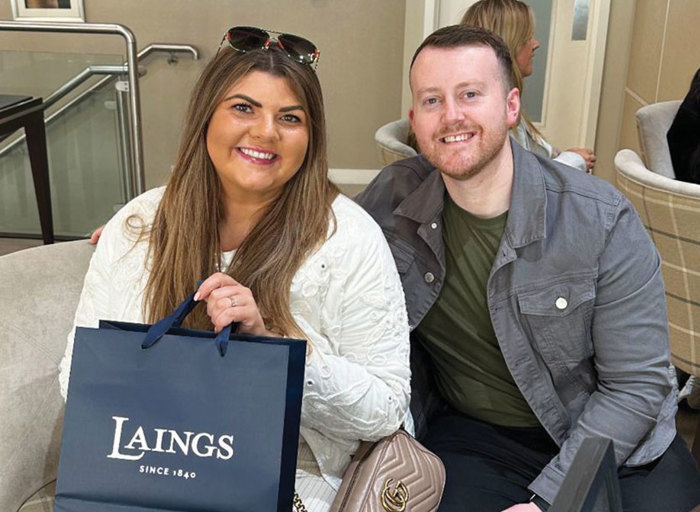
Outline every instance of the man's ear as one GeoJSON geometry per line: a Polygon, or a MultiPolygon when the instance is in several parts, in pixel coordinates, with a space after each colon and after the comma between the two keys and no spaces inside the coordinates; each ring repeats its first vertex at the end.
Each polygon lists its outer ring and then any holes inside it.
{"type": "Polygon", "coordinates": [[[508,93],[506,99],[506,103],[507,123],[509,128],[514,126],[519,122],[521,104],[520,103],[520,91],[514,87],[508,93]]]}
{"type": "Polygon", "coordinates": [[[408,112],[408,116],[410,123],[411,130],[415,133],[414,120],[414,112],[413,108],[410,108],[408,112]]]}

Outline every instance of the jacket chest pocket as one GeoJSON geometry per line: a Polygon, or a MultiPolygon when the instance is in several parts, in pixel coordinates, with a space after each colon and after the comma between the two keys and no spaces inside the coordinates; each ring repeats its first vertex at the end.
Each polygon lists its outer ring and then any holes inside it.
{"type": "Polygon", "coordinates": [[[521,314],[531,333],[531,337],[545,362],[549,367],[555,380],[572,371],[593,356],[593,347],[591,335],[591,324],[595,294],[595,286],[593,281],[585,281],[556,284],[536,291],[518,293],[518,302],[521,314]]]}
{"type": "Polygon", "coordinates": [[[397,270],[401,276],[405,275],[413,264],[415,260],[415,251],[410,244],[395,236],[385,233],[395,262],[397,267],[397,270]]]}

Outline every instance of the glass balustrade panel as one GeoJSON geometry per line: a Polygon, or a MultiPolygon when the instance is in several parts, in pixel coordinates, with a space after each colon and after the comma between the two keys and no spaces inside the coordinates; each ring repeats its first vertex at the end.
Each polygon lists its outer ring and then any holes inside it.
{"type": "MultiPolygon", "coordinates": [[[[92,77],[63,99],[48,108],[45,114],[54,228],[57,237],[81,237],[108,220],[125,201],[126,191],[123,138],[127,136],[121,119],[120,95],[113,80],[90,92],[71,106],[65,106],[101,79],[104,75],[92,77]],[[56,111],[64,107],[63,112],[49,120],[56,111]]],[[[94,55],[39,52],[0,51],[0,93],[39,96],[46,100],[57,89],[90,66],[103,65],[121,65],[126,58],[119,55],[94,55]]],[[[39,219],[26,143],[17,139],[24,131],[20,130],[0,141],[0,232],[5,236],[40,235],[39,219]]]]}

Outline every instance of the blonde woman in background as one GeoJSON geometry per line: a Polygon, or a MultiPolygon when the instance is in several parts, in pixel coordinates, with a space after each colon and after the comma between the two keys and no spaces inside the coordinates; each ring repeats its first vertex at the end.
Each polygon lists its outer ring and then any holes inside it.
{"type": "MultiPolygon", "coordinates": [[[[513,82],[523,96],[523,79],[532,74],[532,59],[540,44],[534,35],[534,18],[530,6],[519,0],[479,0],[468,9],[461,20],[461,24],[481,27],[493,31],[504,40],[511,53],[513,82]]],[[[558,161],[586,172],[591,173],[597,158],[592,150],[584,148],[573,148],[560,152],[545,140],[541,133],[537,130],[525,112],[521,110],[519,123],[511,129],[511,134],[517,142],[530,151],[545,157],[553,158],[558,161]]]]}

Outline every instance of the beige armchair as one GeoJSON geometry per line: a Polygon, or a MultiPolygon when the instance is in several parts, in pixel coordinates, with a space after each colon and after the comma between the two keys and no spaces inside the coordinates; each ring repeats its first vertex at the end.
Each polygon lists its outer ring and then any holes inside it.
{"type": "Polygon", "coordinates": [[[675,178],[666,135],[681,104],[681,100],[674,100],[645,106],[636,111],[637,132],[644,159],[649,169],[656,174],[673,179],[675,178]]]}
{"type": "MultiPolygon", "coordinates": [[[[665,283],[672,362],[676,367],[692,375],[700,376],[700,185],[682,182],[657,174],[646,167],[638,155],[633,150],[623,149],[616,154],[615,161],[617,186],[634,205],[660,253],[663,263],[662,269],[665,283]]],[[[694,457],[700,462],[700,425],[699,421],[693,448],[694,457]]]]}
{"type": "MultiPolygon", "coordinates": [[[[33,248],[0,257],[0,296],[2,300],[0,311],[0,458],[0,511],[15,512],[56,478],[56,474],[62,427],[64,404],[58,389],[58,365],[63,355],[67,336],[72,325],[83,280],[93,249],[85,240],[33,248]]],[[[39,503],[32,510],[51,510],[39,503]]]]}
{"type": "Polygon", "coordinates": [[[375,134],[375,142],[377,146],[382,165],[389,165],[395,161],[417,155],[416,151],[407,143],[410,124],[408,119],[399,119],[399,120],[391,122],[379,128],[375,134]]]}

